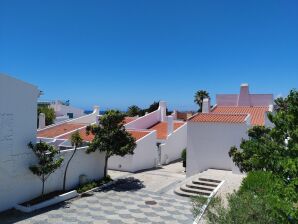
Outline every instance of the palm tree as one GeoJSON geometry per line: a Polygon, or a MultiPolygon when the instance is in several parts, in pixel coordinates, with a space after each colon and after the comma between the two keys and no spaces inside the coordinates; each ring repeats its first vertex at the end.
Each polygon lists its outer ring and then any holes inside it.
{"type": "Polygon", "coordinates": [[[202,106],[204,97],[205,98],[209,98],[209,93],[207,91],[203,90],[198,90],[200,91],[197,91],[194,97],[195,98],[194,101],[197,105],[198,103],[199,108],[198,112],[202,112],[202,106]]]}
{"type": "Polygon", "coordinates": [[[83,140],[80,135],[79,131],[74,132],[71,136],[71,139],[70,140],[73,147],[74,145],[74,150],[72,154],[67,163],[64,174],[63,189],[64,192],[66,189],[66,178],[68,167],[76,152],[78,147],[82,146],[83,142],[83,140]]]}
{"type": "Polygon", "coordinates": [[[127,116],[132,117],[139,115],[140,115],[141,109],[142,108],[137,107],[139,106],[133,105],[129,107],[128,106],[127,116]]]}

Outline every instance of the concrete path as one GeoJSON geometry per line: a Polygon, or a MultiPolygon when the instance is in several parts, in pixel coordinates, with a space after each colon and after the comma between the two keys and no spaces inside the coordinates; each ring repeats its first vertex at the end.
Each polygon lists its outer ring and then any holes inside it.
{"type": "Polygon", "coordinates": [[[151,170],[133,174],[114,171],[108,171],[113,178],[118,177],[116,183],[99,191],[88,197],[78,198],[28,215],[15,211],[11,211],[5,214],[0,215],[0,223],[25,223],[29,224],[38,223],[53,223],[57,224],[68,223],[72,223],[125,224],[143,223],[178,224],[189,224],[193,222],[193,217],[191,211],[192,206],[189,199],[177,196],[172,193],[174,188],[177,184],[185,179],[182,164],[179,162],[164,167],[160,169],[151,170]]]}

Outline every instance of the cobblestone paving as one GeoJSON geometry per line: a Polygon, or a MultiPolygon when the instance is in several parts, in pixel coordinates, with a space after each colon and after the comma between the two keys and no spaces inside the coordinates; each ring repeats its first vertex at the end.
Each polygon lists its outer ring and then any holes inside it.
{"type": "Polygon", "coordinates": [[[148,223],[171,224],[187,224],[193,222],[193,217],[191,213],[191,204],[188,199],[181,198],[177,196],[158,193],[145,190],[143,185],[139,180],[132,178],[125,178],[119,180],[117,183],[100,191],[96,192],[90,196],[72,200],[63,206],[55,207],[46,211],[35,214],[30,217],[19,217],[15,222],[19,223],[34,224],[40,224],[53,223],[57,224],[64,223],[82,223],[86,224],[90,223],[107,224],[133,224],[137,223],[144,224],[148,223]],[[154,205],[147,205],[145,201],[153,201],[157,203],[154,205]]]}

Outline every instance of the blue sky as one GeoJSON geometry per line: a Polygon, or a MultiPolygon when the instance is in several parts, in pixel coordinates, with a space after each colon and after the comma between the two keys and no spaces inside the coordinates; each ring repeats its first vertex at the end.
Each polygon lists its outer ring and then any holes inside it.
{"type": "Polygon", "coordinates": [[[277,95],[286,95],[291,88],[298,86],[298,0],[253,0],[249,1],[209,0],[181,1],[168,0],[137,0],[101,1],[97,0],[75,1],[50,0],[46,1],[0,0],[0,71],[36,85],[45,92],[44,99],[70,99],[72,104],[87,109],[98,103],[103,109],[112,108],[125,109],[128,105],[136,104],[142,107],[149,105],[152,101],[162,99],[167,101],[170,107],[183,110],[196,109],[193,99],[194,92],[200,88],[209,91],[214,100],[215,93],[238,93],[240,83],[249,83],[251,92],[260,93],[273,93],[277,95]]]}

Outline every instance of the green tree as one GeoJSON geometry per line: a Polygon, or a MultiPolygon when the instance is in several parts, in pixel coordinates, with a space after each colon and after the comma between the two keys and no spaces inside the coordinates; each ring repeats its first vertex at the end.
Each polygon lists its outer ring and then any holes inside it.
{"type": "Polygon", "coordinates": [[[207,91],[203,90],[198,90],[195,94],[194,98],[194,102],[199,106],[199,108],[198,112],[202,112],[202,106],[204,97],[205,98],[209,98],[209,93],[207,91]]]}
{"type": "Polygon", "coordinates": [[[239,150],[235,147],[232,147],[229,153],[235,163],[243,173],[244,172],[259,170],[269,171],[281,176],[289,182],[294,181],[298,184],[298,92],[295,90],[291,90],[288,96],[284,99],[280,98],[275,101],[278,107],[277,111],[268,115],[269,120],[274,124],[274,128],[269,128],[257,126],[250,129],[248,133],[249,139],[247,140],[243,140],[240,146],[241,150],[239,150]]]}
{"type": "Polygon", "coordinates": [[[48,143],[41,142],[34,144],[30,142],[28,145],[29,148],[32,149],[38,160],[38,164],[30,166],[29,168],[33,174],[37,175],[39,177],[42,182],[42,193],[41,195],[43,198],[44,194],[44,189],[46,180],[48,179],[50,175],[58,169],[61,165],[64,159],[60,157],[56,158],[57,154],[59,153],[57,149],[53,146],[46,144],[48,143]]]}
{"type": "Polygon", "coordinates": [[[141,108],[137,107],[139,106],[133,105],[129,107],[128,106],[127,115],[127,116],[132,117],[136,116],[141,115],[141,108]]]}
{"type": "Polygon", "coordinates": [[[88,134],[93,133],[94,137],[87,150],[87,153],[95,152],[97,150],[101,152],[105,152],[104,177],[107,177],[107,166],[108,160],[111,156],[115,155],[122,156],[122,157],[128,154],[133,154],[136,147],[136,143],[134,138],[126,130],[124,126],[124,122],[125,115],[119,111],[115,110],[110,110],[104,115],[99,118],[99,124],[90,126],[87,127],[86,132],[88,134]]]}
{"type": "Polygon", "coordinates": [[[63,186],[63,191],[66,191],[66,181],[67,173],[69,165],[75,154],[77,150],[77,148],[82,146],[83,142],[83,140],[80,135],[79,131],[75,131],[71,136],[70,140],[72,145],[74,148],[73,152],[68,161],[66,165],[64,173],[63,186]]]}
{"type": "Polygon", "coordinates": [[[56,117],[54,109],[48,106],[43,105],[39,105],[38,108],[38,113],[37,111],[38,117],[40,113],[44,113],[45,115],[45,122],[46,126],[53,124],[56,117]]]}
{"type": "Polygon", "coordinates": [[[146,112],[150,113],[157,110],[159,107],[159,101],[154,101],[146,110],[146,112]]]}
{"type": "MultiPolygon", "coordinates": [[[[295,202],[297,199],[297,193],[293,185],[287,185],[280,177],[269,172],[261,171],[254,171],[248,173],[247,177],[243,180],[239,191],[233,193],[227,197],[228,204],[224,205],[222,199],[218,197],[212,199],[207,209],[205,217],[208,224],[225,224],[244,223],[248,224],[271,223],[297,223],[297,206],[295,209],[295,202]]],[[[206,198],[199,197],[199,198],[192,198],[193,206],[193,214],[196,216],[200,214],[202,206],[208,202],[206,198]]]]}

